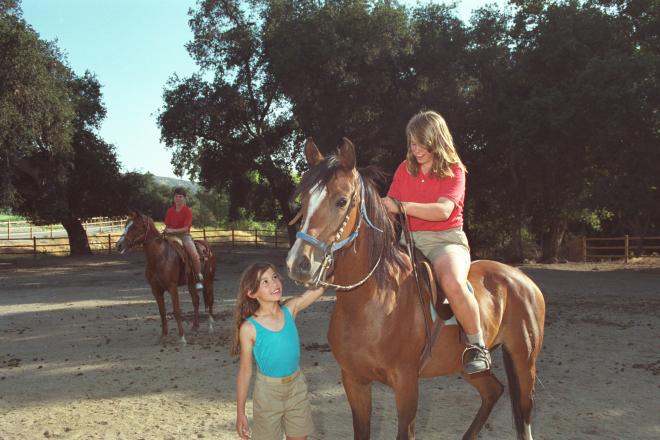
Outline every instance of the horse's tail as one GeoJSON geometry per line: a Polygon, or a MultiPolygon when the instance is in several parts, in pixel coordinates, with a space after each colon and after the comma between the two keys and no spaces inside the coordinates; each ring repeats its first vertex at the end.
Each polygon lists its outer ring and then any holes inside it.
{"type": "MultiPolygon", "coordinates": [[[[523,414],[521,410],[520,386],[512,358],[506,347],[502,347],[502,350],[504,363],[511,402],[515,428],[517,433],[523,432],[525,424],[523,414]]],[[[533,395],[531,398],[531,402],[533,405],[533,395]]]]}
{"type": "Polygon", "coordinates": [[[536,361],[542,347],[545,315],[545,303],[541,292],[534,282],[521,272],[522,277],[518,278],[516,288],[518,292],[517,298],[523,302],[523,307],[517,308],[522,314],[516,319],[522,319],[522,325],[517,326],[517,330],[508,329],[509,336],[502,344],[503,359],[508,383],[514,421],[518,439],[531,439],[531,415],[534,403],[534,387],[536,379],[536,361]]]}

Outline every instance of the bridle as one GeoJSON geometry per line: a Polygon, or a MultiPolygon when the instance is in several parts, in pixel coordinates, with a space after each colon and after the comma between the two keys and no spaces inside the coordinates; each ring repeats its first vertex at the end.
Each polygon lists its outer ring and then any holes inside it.
{"type": "Polygon", "coordinates": [[[373,274],[380,263],[382,256],[382,250],[377,261],[364,278],[357,282],[349,285],[342,285],[330,283],[324,280],[326,272],[331,266],[334,260],[334,253],[350,245],[357,239],[362,223],[363,217],[366,224],[373,229],[382,233],[383,231],[374,225],[369,218],[366,209],[364,183],[360,174],[358,172],[354,179],[354,187],[349,208],[340,226],[334,236],[332,242],[327,243],[298,230],[296,237],[306,242],[315,248],[323,251],[323,259],[320,267],[313,278],[312,285],[330,287],[340,290],[350,290],[360,286],[366,282],[373,274]],[[358,185],[360,189],[360,207],[357,214],[358,218],[355,228],[345,239],[341,239],[342,236],[355,206],[358,192],[358,185]]]}
{"type": "MultiPolygon", "coordinates": [[[[126,242],[126,249],[131,249],[137,246],[147,244],[148,242],[147,238],[149,233],[149,228],[148,223],[145,227],[144,235],[136,239],[130,240],[126,240],[126,238],[126,234],[131,227],[134,223],[134,219],[131,219],[126,226],[122,235],[119,241],[123,239],[127,241],[126,242]]],[[[144,219],[143,220],[144,223],[144,219]]]]}

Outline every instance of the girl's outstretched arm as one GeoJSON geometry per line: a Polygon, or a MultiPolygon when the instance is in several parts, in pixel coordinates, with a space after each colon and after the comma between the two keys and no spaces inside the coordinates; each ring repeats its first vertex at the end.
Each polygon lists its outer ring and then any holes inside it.
{"type": "Polygon", "coordinates": [[[252,372],[252,351],[256,338],[256,331],[253,325],[249,321],[244,321],[241,325],[239,332],[240,348],[240,353],[239,368],[237,376],[236,391],[237,406],[236,429],[238,434],[241,439],[250,439],[250,431],[247,417],[245,413],[245,408],[252,372]]]}
{"type": "Polygon", "coordinates": [[[321,287],[317,288],[308,290],[301,295],[288,300],[285,304],[295,319],[298,312],[299,312],[307,307],[317,300],[325,291],[327,287],[321,287]]]}

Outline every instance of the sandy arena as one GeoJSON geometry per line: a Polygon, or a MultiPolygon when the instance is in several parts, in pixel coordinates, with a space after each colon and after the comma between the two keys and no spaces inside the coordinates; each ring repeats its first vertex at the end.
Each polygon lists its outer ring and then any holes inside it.
{"type": "MultiPolygon", "coordinates": [[[[285,251],[219,251],[215,285],[216,330],[210,335],[203,314],[199,334],[187,333],[188,345],[182,348],[177,341],[173,317],[169,315],[170,337],[165,345],[159,344],[160,326],[157,307],[144,277],[142,253],[84,258],[49,258],[0,264],[0,439],[236,439],[234,387],[237,361],[228,354],[232,309],[240,273],[249,262],[266,259],[283,268],[285,251]]],[[[660,346],[657,339],[660,326],[660,259],[648,262],[589,264],[528,265],[521,268],[540,286],[546,297],[547,311],[544,346],[540,356],[535,415],[532,427],[535,439],[660,439],[660,346]]],[[[336,293],[332,290],[298,317],[302,347],[302,367],[308,379],[317,431],[312,439],[352,439],[351,413],[340,382],[340,371],[327,345],[326,332],[336,293]]],[[[422,380],[417,421],[417,439],[454,439],[462,437],[480,404],[477,392],[458,376],[422,380]]],[[[372,439],[395,439],[397,422],[392,392],[383,385],[376,385],[373,396],[372,439]]],[[[480,438],[488,439],[510,439],[515,437],[507,392],[494,409],[480,438]]],[[[192,320],[192,304],[184,287],[180,296],[188,330],[192,320]]],[[[494,354],[495,374],[506,383],[499,350],[494,354]]],[[[296,295],[303,290],[286,280],[285,295],[296,295]]]]}

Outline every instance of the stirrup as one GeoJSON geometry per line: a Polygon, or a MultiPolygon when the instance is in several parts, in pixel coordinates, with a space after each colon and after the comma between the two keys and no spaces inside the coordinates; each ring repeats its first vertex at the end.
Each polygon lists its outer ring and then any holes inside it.
{"type": "Polygon", "coordinates": [[[462,357],[463,371],[469,375],[488,371],[491,367],[491,357],[488,349],[487,348],[477,344],[469,344],[463,352],[462,357]],[[466,360],[466,354],[472,354],[472,359],[466,360]]]}

